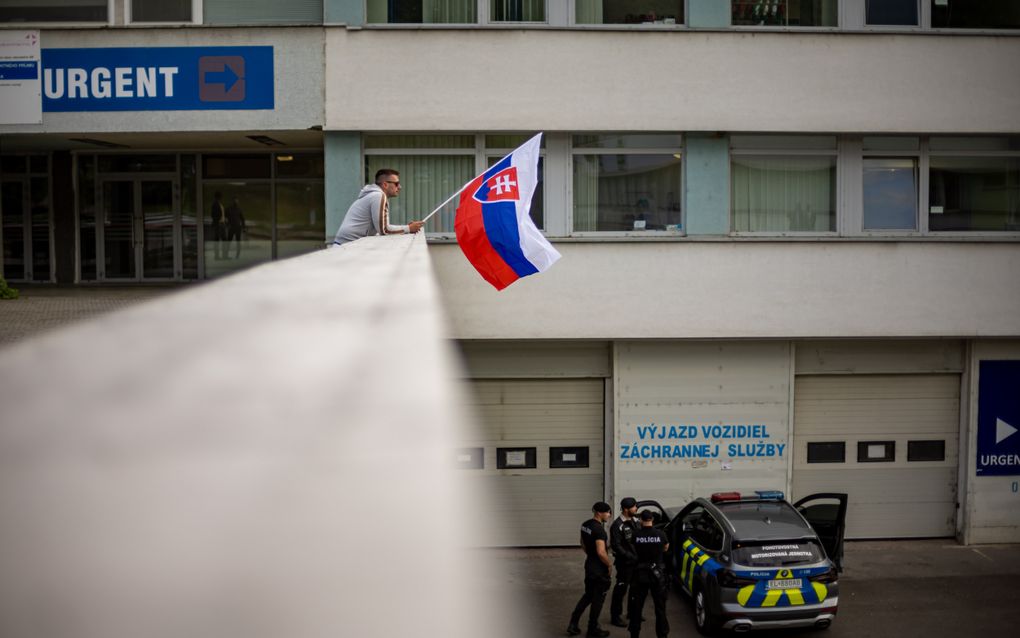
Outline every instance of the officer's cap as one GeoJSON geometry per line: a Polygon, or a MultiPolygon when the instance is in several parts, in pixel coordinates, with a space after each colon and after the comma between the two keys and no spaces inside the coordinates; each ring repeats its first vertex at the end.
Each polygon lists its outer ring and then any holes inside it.
{"type": "Polygon", "coordinates": [[[632,497],[626,497],[621,500],[621,509],[628,509],[637,505],[637,501],[632,497]]]}
{"type": "Polygon", "coordinates": [[[641,512],[640,517],[642,521],[650,521],[654,520],[654,514],[652,510],[647,510],[647,509],[641,512]]]}
{"type": "Polygon", "coordinates": [[[611,512],[611,506],[607,503],[599,501],[594,504],[592,508],[593,512],[600,513],[611,512]]]}

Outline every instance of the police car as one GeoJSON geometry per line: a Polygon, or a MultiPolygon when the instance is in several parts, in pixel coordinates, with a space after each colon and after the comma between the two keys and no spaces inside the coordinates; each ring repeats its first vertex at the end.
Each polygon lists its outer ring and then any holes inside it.
{"type": "Polygon", "coordinates": [[[691,598],[695,624],[701,633],[710,635],[721,629],[744,632],[756,629],[796,627],[827,628],[836,617],[838,602],[838,573],[841,569],[843,539],[847,501],[847,494],[827,493],[808,496],[791,505],[780,491],[758,491],[749,493],[727,492],[696,499],[673,516],[653,500],[640,502],[638,507],[652,509],[671,542],[669,561],[672,582],[691,598]]]}

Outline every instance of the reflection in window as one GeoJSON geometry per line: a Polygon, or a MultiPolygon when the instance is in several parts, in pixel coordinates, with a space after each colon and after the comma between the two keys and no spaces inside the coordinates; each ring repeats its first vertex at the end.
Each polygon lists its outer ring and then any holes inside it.
{"type": "Polygon", "coordinates": [[[865,230],[916,230],[917,210],[917,181],[918,167],[916,158],[864,158],[863,182],[864,190],[863,212],[865,230]]]}
{"type": "Polygon", "coordinates": [[[876,26],[918,26],[918,0],[867,0],[866,7],[866,24],[876,26]]]}
{"type": "Polygon", "coordinates": [[[413,24],[472,23],[477,23],[477,0],[367,0],[367,19],[368,23],[413,24]]]}
{"type": "Polygon", "coordinates": [[[682,222],[681,207],[681,160],[678,154],[575,155],[573,159],[574,213],[573,231],[578,232],[607,231],[680,231],[682,222]]]}
{"type": "Polygon", "coordinates": [[[203,201],[205,249],[204,254],[206,276],[211,278],[272,259],[272,211],[271,186],[269,182],[248,182],[235,180],[228,182],[206,182],[203,186],[203,201]],[[211,213],[217,192],[227,218],[218,229],[214,224],[211,213]]]}
{"type": "Polygon", "coordinates": [[[192,22],[192,0],[131,0],[131,22],[192,22]]]}
{"type": "Polygon", "coordinates": [[[733,155],[731,166],[731,193],[733,216],[733,230],[739,232],[831,232],[835,230],[836,208],[836,158],[832,156],[808,156],[733,155]]]}
{"type": "Polygon", "coordinates": [[[576,0],[575,20],[577,24],[661,24],[668,25],[684,23],[684,0],[576,0]]]}
{"type": "Polygon", "coordinates": [[[836,27],[838,22],[838,0],[732,0],[732,24],[736,26],[780,26],[803,27],[836,27]]]}
{"type": "Polygon", "coordinates": [[[932,28],[1020,29],[1020,3],[1015,0],[930,0],[932,4],[931,13],[932,28]]]}
{"type": "Polygon", "coordinates": [[[315,182],[278,182],[276,187],[277,235],[277,259],[314,251],[322,247],[325,234],[324,191],[323,181],[315,182]]]}
{"type": "Polygon", "coordinates": [[[0,0],[0,23],[35,22],[108,22],[108,0],[0,0]]]}
{"type": "Polygon", "coordinates": [[[930,162],[929,193],[929,230],[935,231],[1020,231],[1020,157],[956,157],[932,156],[930,162]]]}
{"type": "Polygon", "coordinates": [[[490,19],[494,22],[545,22],[545,0],[490,0],[490,19]]]}

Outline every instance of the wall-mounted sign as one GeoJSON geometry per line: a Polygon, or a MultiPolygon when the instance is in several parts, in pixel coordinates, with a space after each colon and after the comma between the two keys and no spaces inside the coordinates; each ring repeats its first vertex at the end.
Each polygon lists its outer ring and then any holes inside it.
{"type": "Polygon", "coordinates": [[[981,476],[1001,476],[1020,475],[1020,397],[1020,360],[984,360],[979,365],[977,454],[976,475],[981,476]]]}
{"type": "Polygon", "coordinates": [[[42,49],[43,111],[51,112],[274,109],[274,81],[273,46],[253,46],[249,47],[190,47],[42,49]]]}
{"type": "Polygon", "coordinates": [[[40,124],[42,120],[39,71],[40,65],[40,40],[39,31],[14,31],[0,30],[0,111],[0,124],[40,124]]]}

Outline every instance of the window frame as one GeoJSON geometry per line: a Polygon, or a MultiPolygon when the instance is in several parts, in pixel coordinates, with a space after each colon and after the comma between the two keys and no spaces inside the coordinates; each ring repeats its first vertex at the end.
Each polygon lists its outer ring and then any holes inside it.
{"type": "MultiPolygon", "coordinates": [[[[870,237],[922,237],[926,235],[928,222],[926,212],[928,205],[928,159],[925,153],[927,146],[927,138],[919,135],[919,142],[917,150],[870,150],[863,148],[863,135],[862,138],[859,171],[861,179],[859,217],[852,233],[870,237]],[[863,180],[864,160],[872,158],[909,158],[917,160],[917,184],[915,229],[865,229],[864,224],[864,185],[863,180]]],[[[918,136],[878,136],[891,138],[900,137],[907,139],[918,136]]]]}
{"type": "MultiPolygon", "coordinates": [[[[786,148],[775,148],[766,142],[756,148],[752,145],[734,147],[731,136],[729,152],[729,169],[727,173],[729,210],[729,236],[737,238],[841,238],[842,199],[842,194],[845,181],[842,174],[841,166],[844,154],[841,142],[841,136],[828,134],[800,134],[790,135],[746,134],[755,141],[764,142],[770,138],[777,141],[787,138],[792,143],[786,148]],[[733,203],[733,156],[816,157],[835,157],[835,183],[833,187],[835,199],[833,231],[735,231],[735,213],[733,203]],[[807,148],[810,138],[827,138],[835,136],[835,146],[831,149],[807,148]]],[[[735,137],[744,137],[743,133],[735,137]]]]}
{"type": "Polygon", "coordinates": [[[76,21],[72,20],[58,21],[37,21],[15,22],[0,22],[0,28],[54,29],[64,27],[81,27],[112,26],[116,24],[115,19],[115,8],[118,2],[123,2],[126,0],[106,0],[107,10],[107,19],[96,21],[76,21]]]}
{"type": "MultiPolygon", "coordinates": [[[[523,135],[529,138],[537,132],[523,133],[513,132],[486,131],[473,133],[474,143],[473,147],[455,148],[366,148],[366,138],[370,136],[404,136],[467,135],[463,133],[423,132],[364,132],[361,137],[361,162],[359,176],[364,176],[367,165],[367,156],[471,156],[475,159],[473,176],[479,175],[489,168],[488,159],[494,156],[501,158],[512,152],[515,148],[486,147],[486,136],[495,135],[523,135]]],[[[550,196],[548,187],[543,191],[543,228],[538,229],[547,237],[551,236],[549,229],[550,196]]],[[[456,241],[455,230],[436,232],[428,231],[424,234],[429,241],[456,241]]],[[[549,148],[551,144],[548,133],[543,135],[544,146],[540,148],[539,156],[543,159],[547,178],[549,169],[549,148]]],[[[426,214],[432,211],[421,211],[426,214]]]]}
{"type": "Polygon", "coordinates": [[[122,0],[124,4],[124,19],[125,25],[132,26],[147,27],[160,26],[195,25],[202,24],[203,10],[203,4],[204,0],[190,0],[191,4],[191,21],[134,21],[132,14],[132,7],[134,0],[122,0]]]}
{"type": "Polygon", "coordinates": [[[668,239],[679,239],[687,237],[686,198],[685,186],[686,182],[686,143],[687,137],[682,131],[573,131],[568,134],[567,142],[569,146],[567,171],[566,224],[567,236],[580,239],[599,238],[621,238],[660,241],[668,239]],[[678,188],[681,210],[680,223],[681,227],[679,231],[660,230],[600,231],[574,231],[574,158],[580,155],[675,155],[680,154],[680,182],[678,188]],[[573,137],[579,135],[676,135],[680,137],[679,151],[676,147],[635,147],[606,149],[600,148],[576,148],[573,143],[573,137]]]}
{"type": "Polygon", "coordinates": [[[689,15],[691,0],[684,0],[682,21],[675,24],[653,24],[593,23],[579,23],[576,19],[577,0],[568,0],[568,11],[567,20],[569,26],[581,29],[612,30],[650,30],[654,31],[684,29],[688,28],[689,15]]]}
{"type": "MultiPolygon", "coordinates": [[[[410,28],[414,29],[429,28],[471,27],[522,28],[563,27],[562,20],[554,19],[551,12],[551,0],[544,0],[545,6],[545,21],[522,21],[518,22],[506,21],[493,21],[490,16],[490,4],[493,0],[474,0],[476,4],[476,22],[438,23],[404,23],[368,22],[368,4],[370,0],[363,0],[364,26],[371,28],[410,28]]],[[[569,4],[573,8],[573,0],[569,4]]]]}

